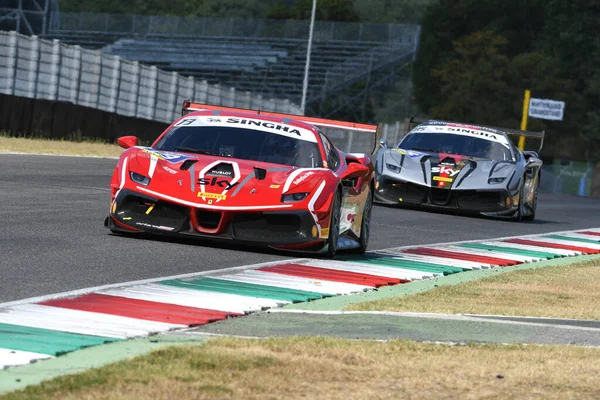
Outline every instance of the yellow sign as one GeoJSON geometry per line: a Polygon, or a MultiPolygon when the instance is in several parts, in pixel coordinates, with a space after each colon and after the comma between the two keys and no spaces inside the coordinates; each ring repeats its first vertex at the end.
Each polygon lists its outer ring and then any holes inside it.
{"type": "Polygon", "coordinates": [[[270,185],[270,189],[271,188],[275,189],[280,187],[280,185],[270,185]]]}
{"type": "Polygon", "coordinates": [[[435,181],[449,182],[453,182],[453,179],[451,178],[436,176],[434,176],[433,179],[435,181]]]}
{"type": "Polygon", "coordinates": [[[223,194],[213,193],[199,192],[197,196],[197,197],[201,197],[211,199],[215,199],[224,200],[226,199],[226,195],[223,194]]]}
{"type": "MultiPolygon", "coordinates": [[[[521,126],[521,131],[525,131],[527,127],[530,97],[531,93],[530,90],[525,90],[523,105],[523,110],[521,126]]],[[[520,136],[518,146],[520,150],[524,150],[525,140],[525,136],[520,136]]]]}

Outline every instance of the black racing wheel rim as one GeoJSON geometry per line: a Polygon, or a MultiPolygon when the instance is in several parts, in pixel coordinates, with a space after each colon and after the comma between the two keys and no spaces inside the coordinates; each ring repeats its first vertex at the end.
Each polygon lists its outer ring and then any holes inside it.
{"type": "Polygon", "coordinates": [[[332,210],[332,213],[330,225],[330,241],[329,245],[331,248],[330,253],[334,255],[337,251],[337,243],[339,234],[340,214],[341,209],[340,204],[340,196],[336,194],[332,210]]]}
{"type": "Polygon", "coordinates": [[[370,226],[371,214],[373,203],[373,199],[372,195],[369,195],[366,202],[364,211],[363,216],[363,225],[361,234],[363,237],[363,242],[366,248],[367,244],[368,245],[370,237],[370,226]]]}

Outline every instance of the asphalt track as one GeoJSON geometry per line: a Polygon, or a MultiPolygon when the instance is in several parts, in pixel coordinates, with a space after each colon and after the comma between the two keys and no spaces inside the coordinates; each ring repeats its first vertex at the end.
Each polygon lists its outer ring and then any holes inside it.
{"type": "MultiPolygon", "coordinates": [[[[280,260],[296,256],[264,250],[176,240],[127,238],[109,234],[102,224],[109,205],[108,183],[117,160],[112,159],[27,155],[0,154],[0,270],[0,302],[4,302],[94,286],[173,275],[212,270],[255,263],[280,260]]],[[[600,227],[600,199],[582,198],[572,196],[542,194],[539,199],[538,218],[533,224],[379,206],[373,210],[371,250],[400,246],[490,238],[600,227]]]]}

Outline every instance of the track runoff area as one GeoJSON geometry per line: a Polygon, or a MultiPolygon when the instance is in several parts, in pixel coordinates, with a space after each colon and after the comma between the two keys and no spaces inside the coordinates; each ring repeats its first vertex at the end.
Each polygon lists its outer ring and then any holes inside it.
{"type": "Polygon", "coordinates": [[[232,317],[240,317],[257,311],[336,296],[357,294],[384,286],[399,285],[472,270],[497,268],[558,258],[600,253],[600,228],[484,240],[403,247],[369,252],[362,256],[342,256],[335,260],[315,259],[298,259],[244,266],[215,271],[105,286],[0,304],[0,370],[58,356],[83,348],[206,324],[232,317]]]}

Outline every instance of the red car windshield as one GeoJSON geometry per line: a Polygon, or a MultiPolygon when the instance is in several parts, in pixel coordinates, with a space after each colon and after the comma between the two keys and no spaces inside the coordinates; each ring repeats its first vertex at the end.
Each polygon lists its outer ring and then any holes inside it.
{"type": "Polygon", "coordinates": [[[209,126],[173,126],[160,140],[154,148],[158,150],[186,152],[212,155],[280,164],[292,166],[310,168],[319,167],[323,165],[318,145],[317,143],[299,139],[279,134],[252,129],[233,127],[209,126]]]}

